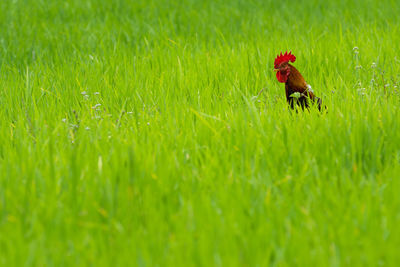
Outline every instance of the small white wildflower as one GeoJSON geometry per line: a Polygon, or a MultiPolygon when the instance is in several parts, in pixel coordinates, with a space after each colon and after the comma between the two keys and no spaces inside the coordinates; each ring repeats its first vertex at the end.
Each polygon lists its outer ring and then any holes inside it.
{"type": "Polygon", "coordinates": [[[62,121],[63,122],[65,123],[67,120],[66,118],[63,118],[62,121]]]}
{"type": "Polygon", "coordinates": [[[92,107],[92,109],[96,109],[102,105],[98,103],[97,105],[96,103],[96,105],[92,107]]]}
{"type": "Polygon", "coordinates": [[[81,94],[83,95],[87,95],[87,92],[86,91],[82,91],[81,94]]]}
{"type": "Polygon", "coordinates": [[[389,84],[385,84],[384,88],[385,87],[389,87],[391,85],[389,84]]]}
{"type": "Polygon", "coordinates": [[[150,122],[147,122],[148,127],[150,124],[150,122]]]}
{"type": "Polygon", "coordinates": [[[371,68],[376,68],[376,63],[374,61],[371,65],[371,68]]]}
{"type": "Polygon", "coordinates": [[[363,66],[359,65],[354,68],[356,69],[361,69],[362,67],[363,66]]]}
{"type": "Polygon", "coordinates": [[[397,85],[394,85],[394,89],[397,89],[397,85]]]}
{"type": "Polygon", "coordinates": [[[86,127],[85,130],[89,131],[90,129],[90,127],[86,127]]]}
{"type": "Polygon", "coordinates": [[[130,111],[128,112],[126,113],[128,114],[132,114],[134,113],[130,111]]]}
{"type": "Polygon", "coordinates": [[[360,96],[361,95],[365,95],[365,88],[361,88],[357,90],[360,96]]]}
{"type": "Polygon", "coordinates": [[[100,93],[98,92],[94,92],[94,95],[100,95],[100,93]]]}

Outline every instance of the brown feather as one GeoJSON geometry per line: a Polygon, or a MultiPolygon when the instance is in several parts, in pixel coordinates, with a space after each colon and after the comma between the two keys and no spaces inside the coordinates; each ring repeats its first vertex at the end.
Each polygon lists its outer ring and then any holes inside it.
{"type": "Polygon", "coordinates": [[[288,78],[285,84],[286,96],[287,100],[293,109],[295,100],[290,96],[296,92],[300,93],[300,97],[298,99],[299,104],[302,108],[306,107],[307,108],[309,107],[308,98],[312,101],[317,101],[319,110],[321,107],[321,99],[315,96],[313,92],[309,90],[307,84],[305,80],[299,71],[293,66],[289,64],[290,72],[288,78]]]}

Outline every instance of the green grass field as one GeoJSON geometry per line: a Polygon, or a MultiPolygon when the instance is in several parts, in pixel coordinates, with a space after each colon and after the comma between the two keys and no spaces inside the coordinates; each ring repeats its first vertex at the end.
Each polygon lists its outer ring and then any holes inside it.
{"type": "Polygon", "coordinates": [[[90,0],[51,1],[47,0],[2,0],[0,7],[0,266],[396,266],[400,261],[400,113],[400,7],[397,1],[234,1],[90,0]],[[305,112],[290,112],[286,103],[284,85],[278,82],[273,71],[275,55],[290,49],[297,57],[295,65],[328,107],[327,114],[321,114],[315,109],[305,112]]]}

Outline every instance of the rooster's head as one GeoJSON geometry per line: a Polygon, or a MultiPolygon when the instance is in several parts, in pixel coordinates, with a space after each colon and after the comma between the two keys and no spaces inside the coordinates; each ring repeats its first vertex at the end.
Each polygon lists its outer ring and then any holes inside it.
{"type": "Polygon", "coordinates": [[[286,82],[290,73],[289,61],[291,62],[295,62],[296,58],[290,51],[288,54],[286,50],[285,54],[280,53],[280,55],[278,54],[274,62],[274,69],[277,73],[276,72],[276,76],[279,82],[284,83],[286,82]]]}

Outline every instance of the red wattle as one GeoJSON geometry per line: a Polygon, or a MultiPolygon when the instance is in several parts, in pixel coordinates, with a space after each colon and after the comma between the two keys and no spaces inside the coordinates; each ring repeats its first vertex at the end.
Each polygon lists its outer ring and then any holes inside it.
{"type": "Polygon", "coordinates": [[[279,71],[277,71],[276,76],[279,82],[284,83],[287,81],[288,76],[287,74],[283,74],[279,71]]]}

